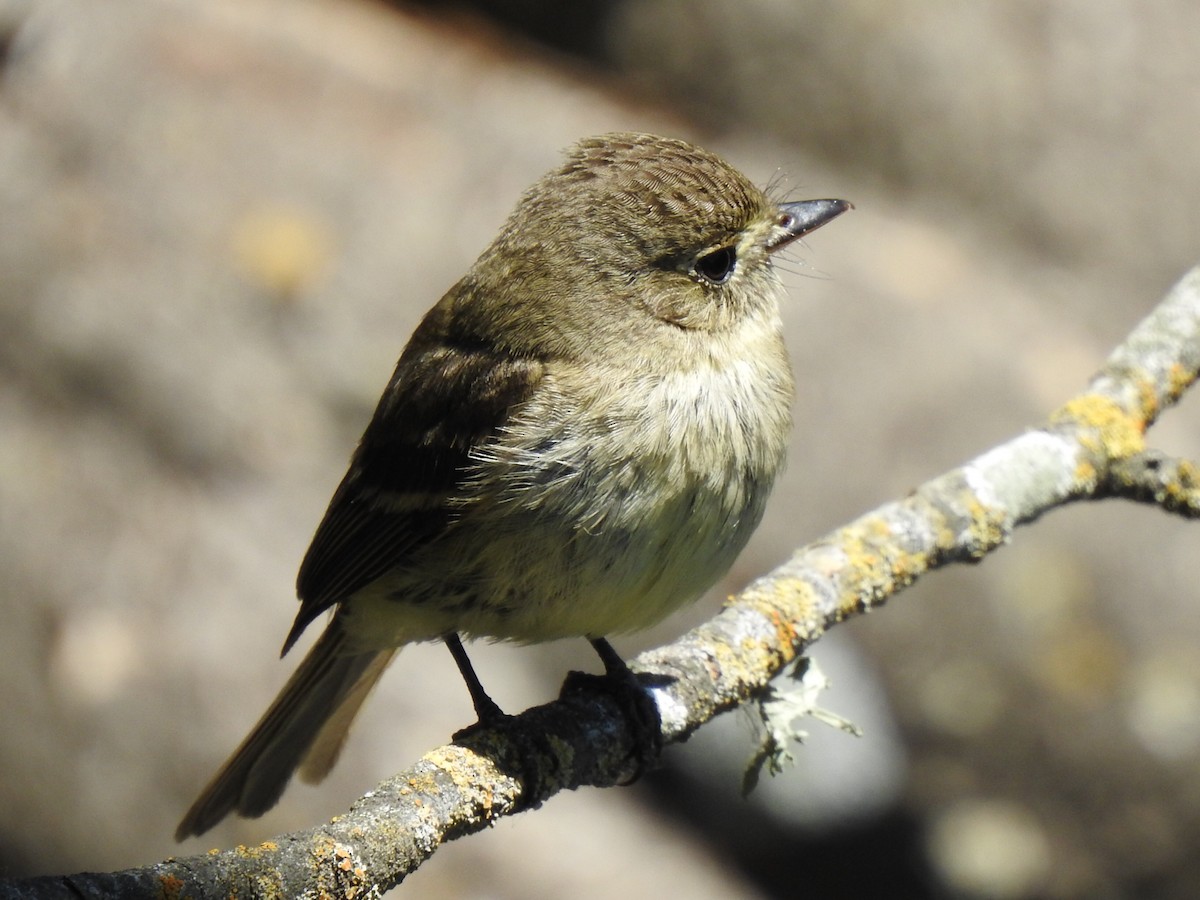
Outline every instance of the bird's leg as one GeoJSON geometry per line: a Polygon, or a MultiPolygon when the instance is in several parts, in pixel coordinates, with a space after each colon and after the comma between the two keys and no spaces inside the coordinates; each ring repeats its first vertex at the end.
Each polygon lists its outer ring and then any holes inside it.
{"type": "Polygon", "coordinates": [[[457,633],[451,632],[443,637],[444,642],[450,651],[469,691],[480,725],[491,724],[506,718],[506,714],[486,692],[473,668],[468,656],[457,633]]]}
{"type": "Polygon", "coordinates": [[[605,638],[588,638],[603,663],[607,674],[614,679],[622,679],[627,680],[631,678],[636,682],[636,678],[625,662],[605,638]]]}

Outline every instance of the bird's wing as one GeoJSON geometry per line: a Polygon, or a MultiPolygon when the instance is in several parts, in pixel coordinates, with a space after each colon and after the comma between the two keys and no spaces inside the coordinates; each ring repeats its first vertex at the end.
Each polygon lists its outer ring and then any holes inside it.
{"type": "Polygon", "coordinates": [[[283,648],[285,654],[308,624],[325,611],[404,562],[409,555],[442,532],[449,525],[472,451],[499,430],[513,411],[530,396],[544,375],[542,363],[475,341],[451,341],[444,337],[422,340],[420,329],[404,353],[301,564],[296,587],[302,606],[283,648]]]}

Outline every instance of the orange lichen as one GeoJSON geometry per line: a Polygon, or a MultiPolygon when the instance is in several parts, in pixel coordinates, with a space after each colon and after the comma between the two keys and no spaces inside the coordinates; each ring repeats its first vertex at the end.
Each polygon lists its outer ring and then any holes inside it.
{"type": "Polygon", "coordinates": [[[180,878],[167,874],[159,877],[159,896],[165,900],[176,900],[182,896],[184,883],[180,878]]]}
{"type": "Polygon", "coordinates": [[[799,641],[800,637],[794,621],[776,610],[771,610],[769,616],[775,632],[775,641],[777,645],[785,649],[786,660],[790,660],[794,654],[790,651],[799,641]]]}

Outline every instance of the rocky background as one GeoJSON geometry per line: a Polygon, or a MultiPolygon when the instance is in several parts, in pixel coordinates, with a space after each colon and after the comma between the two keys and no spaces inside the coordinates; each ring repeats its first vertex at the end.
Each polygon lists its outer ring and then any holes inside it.
{"type": "MultiPolygon", "coordinates": [[[[490,239],[522,190],[576,137],[608,130],[650,130],[688,137],[717,150],[764,184],[782,175],[792,196],[846,196],[859,209],[809,239],[789,264],[788,337],[801,387],[790,469],[752,546],[712,598],[654,631],[616,642],[624,652],[670,638],[796,546],[1038,422],[1082,385],[1110,348],[1200,256],[1199,8],[1190,3],[1062,2],[599,0],[562,4],[530,0],[390,6],[364,0],[0,0],[0,831],[0,871],[8,875],[116,868],[267,837],[319,821],[471,720],[470,702],[444,649],[410,647],[369,706],[333,779],[318,789],[296,786],[262,821],[234,821],[177,849],[170,836],[179,815],[292,671],[276,654],[292,618],[294,570],[409,330],[490,239]]],[[[1157,512],[1113,503],[1063,511],[1019,532],[1013,545],[976,568],[937,573],[875,616],[835,630],[813,653],[836,683],[825,704],[866,729],[858,741],[814,723],[795,770],[742,801],[737,787],[753,741],[749,718],[737,713],[667,754],[663,770],[627,790],[581,791],[445,849],[400,889],[409,897],[1195,897],[1200,891],[1199,533],[1157,512]]],[[[476,647],[476,666],[500,703],[513,710],[552,697],[566,669],[594,664],[578,641],[538,648],[476,647]]],[[[1185,454],[1200,442],[1194,398],[1154,428],[1153,443],[1185,454]]]]}

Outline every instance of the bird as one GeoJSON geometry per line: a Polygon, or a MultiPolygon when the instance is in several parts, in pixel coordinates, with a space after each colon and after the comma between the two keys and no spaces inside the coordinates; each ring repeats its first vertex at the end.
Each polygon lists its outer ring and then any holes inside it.
{"type": "Polygon", "coordinates": [[[778,311],[785,293],[774,254],[853,207],[847,200],[775,200],[722,158],[683,140],[638,133],[614,133],[583,139],[523,194],[498,236],[421,321],[404,349],[299,568],[296,590],[301,606],[282,648],[285,655],[317,617],[329,615],[324,630],[263,716],[184,815],[176,839],[204,833],[230,814],[258,817],[276,804],[293,775],[317,783],[333,768],[357,712],[399,648],[415,642],[445,641],[463,675],[481,723],[504,716],[472,669],[461,639],[481,638],[525,644],[569,637],[589,639],[612,676],[628,671],[606,637],[645,628],[698,597],[726,572],[758,524],[789,442],[794,384],[778,311]]]}

